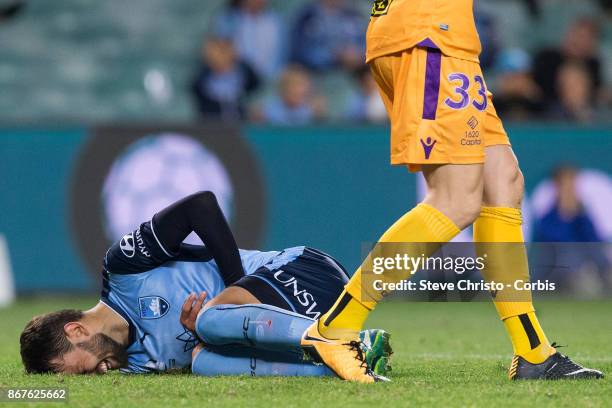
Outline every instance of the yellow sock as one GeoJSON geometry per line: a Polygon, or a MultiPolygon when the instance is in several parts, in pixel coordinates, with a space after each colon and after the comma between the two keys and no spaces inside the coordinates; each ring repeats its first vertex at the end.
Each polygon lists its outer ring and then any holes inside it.
{"type": "Polygon", "coordinates": [[[522,357],[533,364],[538,364],[543,362],[551,355],[557,352],[550,344],[538,321],[534,311],[516,316],[510,317],[504,320],[504,324],[513,344],[514,354],[522,357]]]}
{"type": "MultiPolygon", "coordinates": [[[[363,327],[369,313],[382,298],[384,294],[377,290],[371,285],[362,283],[363,271],[371,271],[372,255],[377,249],[375,248],[357,270],[332,308],[320,318],[319,331],[328,338],[343,338],[352,336],[363,327]]],[[[385,243],[415,243],[408,247],[412,256],[430,255],[439,247],[425,243],[442,243],[447,242],[460,232],[457,226],[447,217],[432,206],[425,204],[419,204],[393,224],[382,236],[378,242],[385,243]]],[[[401,272],[395,273],[390,273],[377,276],[377,278],[385,282],[397,282],[408,277],[408,272],[401,272]]],[[[402,245],[402,249],[406,249],[406,245],[402,245]]],[[[391,247],[388,251],[393,252],[391,247]]]]}
{"type": "Polygon", "coordinates": [[[371,309],[350,295],[345,288],[341,295],[336,302],[328,312],[319,319],[319,332],[329,339],[349,339],[355,336],[356,332],[362,328],[366,320],[371,309]]]}
{"type": "MultiPolygon", "coordinates": [[[[486,281],[493,281],[511,285],[518,280],[525,282],[529,281],[528,261],[521,227],[522,223],[521,211],[514,208],[492,207],[483,207],[479,218],[474,224],[474,239],[479,256],[487,253],[486,267],[482,272],[486,281]]],[[[507,290],[497,294],[494,300],[495,307],[507,330],[512,342],[515,354],[521,356],[531,363],[541,363],[549,356],[555,352],[548,341],[535,315],[530,291],[519,291],[507,290]]]]}

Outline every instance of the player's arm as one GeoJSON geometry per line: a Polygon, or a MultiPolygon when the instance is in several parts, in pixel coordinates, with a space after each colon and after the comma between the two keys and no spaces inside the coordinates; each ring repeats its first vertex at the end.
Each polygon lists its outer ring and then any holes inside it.
{"type": "Polygon", "coordinates": [[[206,252],[215,259],[227,287],[243,277],[244,273],[236,242],[213,193],[209,192],[200,192],[187,197],[173,204],[156,214],[151,221],[143,223],[135,230],[127,234],[107,251],[103,262],[105,271],[115,274],[138,274],[158,267],[184,253],[182,242],[191,232],[195,232],[206,245],[206,252]]]}
{"type": "Polygon", "coordinates": [[[169,254],[174,254],[178,253],[182,242],[191,232],[195,232],[202,241],[217,263],[222,277],[226,286],[233,284],[245,275],[236,242],[229,226],[213,193],[208,191],[196,193],[178,201],[153,216],[152,223],[152,229],[157,240],[162,249],[169,254]]]}

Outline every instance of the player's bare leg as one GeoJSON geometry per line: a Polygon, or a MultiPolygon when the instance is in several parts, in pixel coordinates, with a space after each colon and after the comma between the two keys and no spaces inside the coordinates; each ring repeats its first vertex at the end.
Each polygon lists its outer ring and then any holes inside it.
{"type": "Polygon", "coordinates": [[[422,202],[435,208],[446,216],[461,230],[472,224],[479,214],[483,195],[483,165],[479,164],[467,165],[449,165],[430,165],[422,166],[422,171],[426,181],[427,194],[422,202]]]}
{"type": "MultiPolygon", "coordinates": [[[[381,236],[379,243],[414,243],[414,256],[427,255],[435,246],[422,243],[441,243],[449,241],[462,229],[471,224],[480,213],[483,191],[483,164],[461,165],[454,165],[422,166],[428,189],[428,193],[424,201],[401,218],[381,236]]],[[[357,334],[362,327],[369,313],[382,298],[383,294],[368,285],[362,285],[362,270],[368,270],[371,260],[371,253],[354,275],[333,307],[304,333],[302,340],[303,348],[315,358],[323,362],[342,378],[349,380],[363,382],[374,382],[375,378],[366,370],[355,345],[357,334]]],[[[409,277],[409,271],[379,276],[384,282],[396,282],[409,277]]]]}
{"type": "Polygon", "coordinates": [[[512,149],[508,144],[485,147],[484,183],[483,206],[493,206],[508,207],[520,209],[524,193],[524,178],[519,166],[518,161],[512,149]]]}

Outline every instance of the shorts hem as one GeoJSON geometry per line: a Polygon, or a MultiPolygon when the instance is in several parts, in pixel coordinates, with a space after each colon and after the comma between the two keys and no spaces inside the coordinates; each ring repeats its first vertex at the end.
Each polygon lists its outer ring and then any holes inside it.
{"type": "Polygon", "coordinates": [[[508,140],[504,141],[499,141],[493,142],[489,144],[485,143],[484,148],[489,147],[502,145],[507,146],[512,146],[511,142],[508,140]]]}
{"type": "Polygon", "coordinates": [[[240,287],[250,293],[262,303],[267,304],[295,312],[294,308],[292,306],[274,286],[266,280],[254,275],[246,275],[237,282],[232,285],[233,286],[240,287]]]}
{"type": "Polygon", "coordinates": [[[455,164],[459,165],[478,164],[483,164],[485,161],[485,156],[483,155],[481,156],[472,156],[459,159],[455,159],[428,161],[412,161],[401,158],[391,158],[391,165],[398,166],[413,165],[411,166],[434,165],[455,164]]]}

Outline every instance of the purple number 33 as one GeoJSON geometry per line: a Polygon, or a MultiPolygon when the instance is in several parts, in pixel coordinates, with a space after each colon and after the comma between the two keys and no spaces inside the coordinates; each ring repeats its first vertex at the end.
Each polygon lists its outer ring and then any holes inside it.
{"type": "MultiPolygon", "coordinates": [[[[468,91],[470,87],[470,81],[469,77],[462,73],[454,73],[448,76],[449,82],[455,82],[459,84],[455,88],[455,92],[459,97],[458,101],[450,97],[446,98],[445,103],[448,106],[453,109],[458,110],[467,108],[470,103],[470,97],[468,91]]],[[[488,105],[487,93],[485,84],[483,79],[480,75],[476,75],[473,80],[479,85],[478,94],[482,101],[475,99],[471,102],[473,106],[480,111],[485,111],[488,105]]]]}

